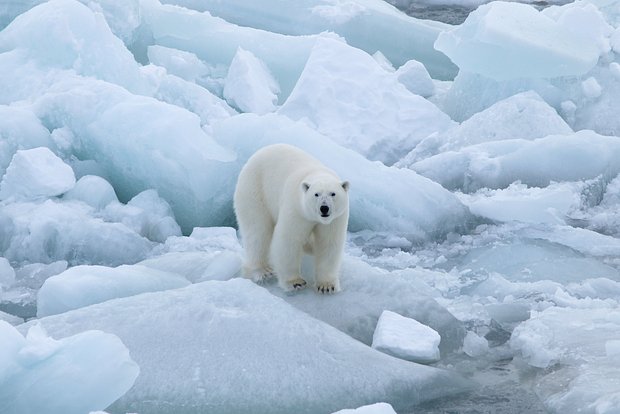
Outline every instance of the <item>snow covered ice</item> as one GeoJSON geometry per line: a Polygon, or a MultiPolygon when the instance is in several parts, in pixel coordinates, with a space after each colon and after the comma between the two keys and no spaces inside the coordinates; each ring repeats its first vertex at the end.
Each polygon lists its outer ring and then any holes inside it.
{"type": "Polygon", "coordinates": [[[424,325],[413,319],[407,318],[390,311],[384,311],[379,318],[373,338],[372,347],[388,354],[404,359],[422,363],[430,363],[439,361],[440,355],[438,346],[441,339],[440,335],[433,329],[424,325]]]}
{"type": "MultiPolygon", "coordinates": [[[[371,413],[497,412],[620,413],[620,326],[620,14],[617,1],[583,0],[546,7],[519,2],[465,0],[389,1],[403,8],[476,7],[459,26],[409,17],[383,0],[218,1],[176,0],[36,0],[0,5],[0,411],[10,413],[132,412],[371,413]],[[262,146],[284,142],[306,150],[351,183],[349,232],[341,272],[342,292],[324,297],[309,289],[290,295],[268,282],[260,286],[240,278],[243,250],[237,235],[232,200],[237,175],[248,158],[262,146]]],[[[307,257],[301,272],[312,283],[313,265],[307,257]]]]}
{"type": "Polygon", "coordinates": [[[237,279],[228,282],[212,281],[191,285],[186,288],[125,298],[107,302],[38,320],[47,331],[59,337],[89,329],[99,330],[117,335],[123,342],[140,368],[140,374],[133,388],[114,405],[114,411],[176,412],[181,408],[198,412],[228,413],[233,412],[331,412],[342,406],[357,407],[377,401],[387,402],[401,410],[427,399],[460,391],[467,384],[453,373],[400,360],[382,354],[302,312],[249,281],[237,279]]]}

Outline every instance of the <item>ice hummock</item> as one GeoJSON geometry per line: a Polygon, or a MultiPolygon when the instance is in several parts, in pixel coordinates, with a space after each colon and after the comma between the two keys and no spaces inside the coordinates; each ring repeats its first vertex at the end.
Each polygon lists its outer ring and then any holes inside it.
{"type": "Polygon", "coordinates": [[[34,324],[22,331],[28,333],[24,336],[13,327],[0,319],[0,410],[4,413],[22,414],[40,412],[52,414],[81,414],[106,408],[131,388],[138,375],[140,370],[119,338],[111,334],[93,330],[81,332],[58,339],[51,338],[41,325],[34,324]]]}
{"type": "Polygon", "coordinates": [[[516,181],[529,186],[545,187],[553,182],[566,181],[582,181],[602,176],[610,180],[620,173],[620,140],[613,136],[603,136],[587,130],[568,135],[551,135],[533,140],[515,139],[489,142],[470,146],[457,151],[447,151],[411,164],[412,169],[449,189],[460,189],[469,192],[484,188],[498,189],[507,187],[516,181]]]}
{"type": "Polygon", "coordinates": [[[411,150],[423,139],[434,132],[440,133],[453,126],[454,122],[434,105],[420,96],[412,93],[398,81],[397,75],[387,72],[368,54],[341,41],[327,38],[319,38],[313,47],[303,71],[293,90],[278,112],[295,120],[303,120],[336,142],[360,153],[369,159],[381,161],[390,166],[411,150]]]}
{"type": "Polygon", "coordinates": [[[595,66],[600,55],[608,51],[610,47],[607,37],[612,29],[595,6],[587,4],[553,13],[559,9],[551,9],[540,11],[529,5],[497,1],[481,6],[469,15],[465,22],[451,30],[442,32],[435,43],[435,47],[447,55],[463,71],[480,74],[492,79],[499,80],[534,77],[547,78],[585,74],[595,66]],[[578,28],[574,27],[577,21],[581,22],[578,28]]]}
{"type": "Polygon", "coordinates": [[[44,146],[27,150],[18,150],[13,157],[0,183],[0,201],[9,198],[25,200],[47,198],[60,195],[73,188],[76,182],[73,170],[51,151],[44,146]]]}
{"type": "Polygon", "coordinates": [[[388,402],[400,411],[422,401],[462,391],[467,384],[453,373],[396,359],[378,352],[335,329],[297,310],[250,281],[236,279],[224,282],[212,281],[192,285],[185,288],[124,298],[41,319],[36,321],[55,337],[61,338],[89,329],[97,329],[117,335],[127,347],[140,368],[140,374],[131,390],[111,407],[116,411],[170,412],[187,409],[217,413],[241,412],[332,412],[343,407],[356,407],[380,401],[388,402]]]}
{"type": "Polygon", "coordinates": [[[60,313],[113,299],[136,295],[141,293],[173,289],[187,286],[189,282],[180,275],[137,265],[130,266],[125,265],[114,268],[110,268],[102,266],[83,266],[73,267],[46,280],[38,292],[37,301],[37,314],[39,318],[60,313]]]}
{"type": "Polygon", "coordinates": [[[451,151],[457,152],[466,147],[478,144],[494,141],[500,141],[519,138],[531,140],[552,135],[567,135],[573,132],[571,128],[552,106],[545,102],[543,98],[534,91],[519,93],[497,102],[488,108],[475,114],[460,124],[456,125],[445,131],[438,131],[430,135],[423,140],[405,157],[396,164],[405,167],[436,154],[451,151]]]}
{"type": "Polygon", "coordinates": [[[275,111],[278,100],[279,86],[266,65],[249,51],[239,48],[233,58],[229,67],[227,75],[224,81],[223,96],[230,104],[243,112],[252,112],[260,115],[275,111]]]}

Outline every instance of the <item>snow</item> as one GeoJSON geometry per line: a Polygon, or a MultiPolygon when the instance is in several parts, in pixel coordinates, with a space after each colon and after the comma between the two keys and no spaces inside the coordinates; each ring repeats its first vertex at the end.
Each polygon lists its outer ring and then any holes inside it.
{"type": "Polygon", "coordinates": [[[398,409],[404,409],[420,401],[460,391],[465,384],[462,379],[449,372],[400,360],[384,355],[294,308],[248,280],[235,279],[227,282],[214,281],[199,283],[181,289],[145,294],[107,302],[39,320],[39,324],[56,337],[63,337],[88,329],[97,329],[117,335],[123,342],[140,368],[140,374],[131,390],[113,405],[115,411],[173,411],[190,407],[194,411],[227,412],[331,412],[342,407],[356,407],[378,401],[388,402],[398,409]]]}
{"type": "MultiPolygon", "coordinates": [[[[357,412],[571,412],[614,413],[620,411],[618,313],[620,306],[620,68],[620,14],[615,1],[589,0],[552,6],[499,1],[481,5],[456,26],[409,17],[382,0],[219,1],[213,0],[31,0],[0,5],[0,412],[16,412],[311,412],[330,413],[347,409],[357,412]],[[239,278],[244,251],[237,236],[232,197],[237,175],[248,158],[262,146],[285,142],[307,151],[351,182],[349,231],[341,271],[342,293],[323,297],[310,289],[287,295],[270,281],[260,286],[239,278]],[[423,348],[427,367],[405,360],[423,339],[434,339],[423,348]],[[373,335],[384,339],[395,358],[373,349],[373,335]],[[409,324],[434,330],[405,340],[409,324]]],[[[485,2],[464,0],[397,1],[399,7],[428,15],[455,13],[441,3],[471,9],[485,2]]],[[[306,257],[302,271],[310,283],[314,276],[312,260],[306,257]]]]}
{"type": "Polygon", "coordinates": [[[420,363],[432,363],[440,360],[440,352],[438,347],[441,337],[436,331],[429,327],[420,323],[414,319],[404,317],[396,313],[389,311],[384,311],[379,318],[373,337],[372,347],[380,351],[399,358],[420,363]]]}
{"type": "Polygon", "coordinates": [[[46,331],[39,325],[34,325],[29,328],[25,337],[19,332],[5,322],[0,321],[0,392],[0,411],[10,413],[46,412],[51,414],[70,413],[78,414],[102,409],[108,406],[131,388],[139,373],[139,368],[130,356],[128,350],[116,336],[98,331],[86,331],[57,340],[47,335],[46,331]]]}

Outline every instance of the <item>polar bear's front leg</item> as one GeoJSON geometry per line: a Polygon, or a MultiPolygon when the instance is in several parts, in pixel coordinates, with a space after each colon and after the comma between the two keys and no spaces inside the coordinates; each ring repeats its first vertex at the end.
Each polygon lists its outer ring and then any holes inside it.
{"type": "Polygon", "coordinates": [[[284,217],[277,222],[274,231],[271,248],[271,261],[279,283],[280,287],[287,291],[303,289],[307,283],[301,276],[301,266],[304,244],[308,237],[310,230],[309,226],[305,225],[299,220],[284,217]]]}
{"type": "Polygon", "coordinates": [[[317,291],[321,293],[334,293],[340,291],[339,275],[346,236],[346,228],[348,220],[346,215],[337,219],[329,225],[320,225],[315,228],[314,233],[314,240],[313,247],[315,259],[316,283],[317,291]]]}

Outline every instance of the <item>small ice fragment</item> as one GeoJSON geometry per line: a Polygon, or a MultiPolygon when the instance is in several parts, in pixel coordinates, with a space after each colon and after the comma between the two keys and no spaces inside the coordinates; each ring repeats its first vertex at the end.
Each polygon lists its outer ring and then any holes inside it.
{"type": "Polygon", "coordinates": [[[394,312],[385,310],[381,315],[377,324],[373,337],[372,347],[380,351],[399,358],[421,363],[430,363],[438,361],[440,358],[439,345],[441,338],[437,332],[428,326],[424,325],[413,319],[402,316],[394,312]]]}

